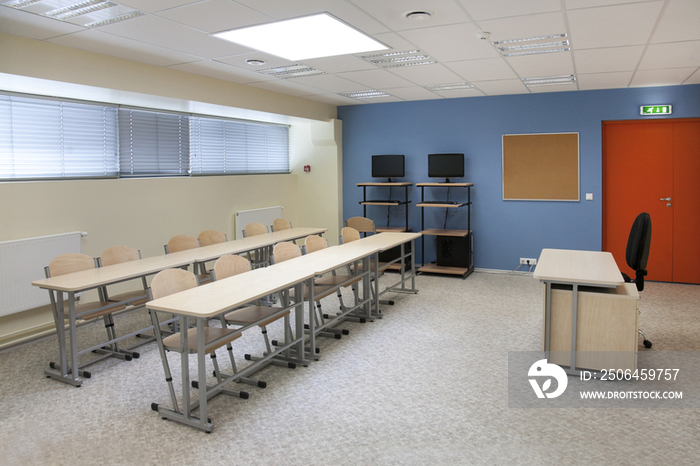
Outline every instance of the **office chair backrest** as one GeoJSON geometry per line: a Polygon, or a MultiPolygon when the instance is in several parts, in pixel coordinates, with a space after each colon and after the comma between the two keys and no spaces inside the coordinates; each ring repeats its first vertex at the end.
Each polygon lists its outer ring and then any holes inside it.
{"type": "Polygon", "coordinates": [[[207,246],[213,244],[223,243],[227,241],[226,235],[218,231],[214,230],[205,230],[199,234],[197,239],[199,240],[201,246],[207,246]]]}
{"type": "Polygon", "coordinates": [[[648,274],[646,270],[649,253],[651,237],[651,222],[650,215],[645,212],[641,212],[636,218],[632,226],[628,240],[626,251],[626,261],[628,266],[635,270],[636,275],[634,281],[639,291],[642,291],[644,287],[644,276],[648,274]]]}
{"type": "Polygon", "coordinates": [[[246,258],[237,255],[229,254],[221,257],[217,260],[214,266],[214,273],[216,280],[220,280],[226,278],[242,273],[250,271],[252,268],[250,263],[246,258]]]}
{"type": "Polygon", "coordinates": [[[182,269],[166,269],[155,275],[151,283],[151,293],[152,299],[156,299],[189,289],[197,287],[197,279],[193,273],[182,269]]]}

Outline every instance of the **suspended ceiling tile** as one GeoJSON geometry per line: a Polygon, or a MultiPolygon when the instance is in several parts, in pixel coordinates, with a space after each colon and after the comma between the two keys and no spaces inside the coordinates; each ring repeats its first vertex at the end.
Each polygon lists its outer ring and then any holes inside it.
{"type": "Polygon", "coordinates": [[[441,99],[442,97],[428,90],[423,87],[417,86],[412,87],[398,88],[384,90],[384,92],[388,93],[404,100],[410,101],[421,100],[428,100],[441,99]]]}
{"type": "Polygon", "coordinates": [[[700,1],[696,0],[672,0],[668,4],[661,18],[652,38],[652,43],[673,42],[677,41],[700,40],[700,1]]]}
{"type": "Polygon", "coordinates": [[[508,57],[507,60],[520,77],[535,77],[552,76],[569,75],[574,73],[574,69],[570,52],[556,52],[545,54],[524,56],[508,57]]]}
{"type": "Polygon", "coordinates": [[[447,63],[446,66],[466,80],[470,82],[476,81],[501,80],[517,78],[517,75],[503,58],[489,58],[491,59],[471,60],[447,63]]]}
{"type": "Polygon", "coordinates": [[[691,41],[689,42],[684,42],[664,44],[655,44],[649,45],[639,66],[639,69],[677,68],[691,66],[700,66],[700,41],[691,41]]]}
{"type": "Polygon", "coordinates": [[[561,11],[562,5],[561,0],[530,0],[526,1],[520,0],[459,0],[472,18],[477,21],[489,19],[509,17],[557,11],[561,11]]]}
{"type": "Polygon", "coordinates": [[[312,76],[287,79],[286,81],[294,82],[318,89],[321,94],[321,91],[334,92],[338,93],[352,91],[361,89],[363,87],[356,83],[338,76],[327,74],[328,75],[312,76]]]}
{"type": "Polygon", "coordinates": [[[409,50],[413,49],[418,48],[418,46],[405,38],[395,33],[391,32],[389,33],[377,34],[373,35],[373,38],[388,46],[394,50],[409,50]]]}
{"type": "Polygon", "coordinates": [[[473,84],[486,95],[522,94],[529,93],[527,88],[520,79],[511,79],[507,80],[499,80],[479,82],[474,82],[473,84]]]}
{"type": "Polygon", "coordinates": [[[31,14],[9,7],[0,6],[0,32],[39,40],[43,40],[64,34],[68,34],[85,30],[83,27],[37,15],[31,14]]]}
{"type": "Polygon", "coordinates": [[[695,73],[688,78],[683,84],[700,84],[700,69],[698,69],[695,73]]]}
{"type": "Polygon", "coordinates": [[[289,80],[273,79],[275,80],[264,81],[247,84],[249,86],[272,91],[294,96],[301,97],[315,95],[327,94],[327,93],[313,87],[307,86],[298,82],[294,82],[294,80],[289,80]]]}
{"type": "Polygon", "coordinates": [[[489,41],[479,39],[475,36],[480,30],[473,24],[462,23],[453,25],[426,28],[403,31],[402,36],[439,61],[448,62],[468,59],[489,58],[495,57],[499,54],[489,41]]]}
{"type": "Polygon", "coordinates": [[[636,69],[644,50],[644,46],[632,46],[628,47],[617,47],[594,49],[579,50],[575,51],[574,55],[577,73],[583,73],[587,74],[596,73],[603,73],[623,71],[632,71],[636,69]]]}
{"type": "MultiPolygon", "coordinates": [[[[618,4],[631,3],[631,0],[566,0],[566,4],[567,10],[586,8],[605,6],[609,6],[618,4]]],[[[643,1],[650,1],[648,0],[640,0],[643,1]]]]}
{"type": "Polygon", "coordinates": [[[276,78],[222,63],[214,60],[207,59],[194,62],[178,64],[169,67],[170,68],[223,80],[244,84],[272,80],[276,78]]]}
{"type": "Polygon", "coordinates": [[[140,11],[150,13],[157,12],[174,8],[189,4],[197,3],[202,0],[118,0],[116,3],[134,8],[140,11]]]}
{"type": "Polygon", "coordinates": [[[487,21],[480,21],[479,24],[483,30],[491,33],[488,41],[495,41],[526,38],[565,33],[567,32],[563,13],[559,12],[547,13],[491,20],[487,21]]]}
{"type": "Polygon", "coordinates": [[[565,92],[575,91],[578,90],[576,83],[571,83],[567,84],[548,85],[538,86],[532,86],[528,87],[529,91],[534,94],[537,93],[565,92]]]}
{"type": "Polygon", "coordinates": [[[257,51],[225,57],[216,58],[216,61],[237,67],[250,72],[256,72],[263,69],[274,67],[290,66],[296,63],[280,57],[257,51]],[[259,65],[252,65],[246,62],[249,60],[261,60],[266,63],[259,65]]]}
{"type": "Polygon", "coordinates": [[[376,66],[359,57],[352,55],[343,55],[345,56],[329,57],[304,60],[304,64],[308,65],[321,70],[331,73],[341,73],[350,71],[375,70],[376,66]]]}
{"type": "Polygon", "coordinates": [[[395,31],[450,24],[461,22],[470,22],[469,18],[454,0],[431,0],[427,2],[423,0],[350,0],[355,4],[395,31]],[[428,11],[433,14],[430,18],[422,20],[408,19],[405,14],[412,11],[428,11]]]}
{"type": "Polygon", "coordinates": [[[579,74],[577,77],[580,90],[585,90],[607,89],[622,88],[627,88],[633,76],[633,71],[624,71],[622,72],[599,73],[585,74],[579,74]]]}
{"type": "Polygon", "coordinates": [[[385,88],[394,88],[410,86],[412,83],[388,71],[379,69],[372,69],[374,70],[346,72],[339,75],[348,80],[376,89],[385,88]]]}
{"type": "Polygon", "coordinates": [[[109,34],[91,29],[76,33],[59,36],[47,41],[56,44],[88,51],[160,66],[168,66],[198,60],[198,57],[173,50],[109,34]]]}
{"type": "Polygon", "coordinates": [[[246,7],[227,0],[208,0],[203,2],[193,4],[160,12],[158,16],[210,33],[218,32],[263,23],[270,22],[271,18],[246,7]]]}
{"type": "Polygon", "coordinates": [[[645,45],[650,38],[652,30],[657,21],[658,16],[664,3],[663,1],[645,2],[569,11],[568,16],[571,33],[572,45],[577,49],[634,45],[645,45]]]}
{"type": "Polygon", "coordinates": [[[327,12],[357,29],[367,34],[376,34],[390,31],[386,26],[350,2],[343,0],[295,0],[291,1],[279,0],[239,0],[235,2],[241,4],[278,20],[306,16],[323,12],[327,12]]]}
{"type": "Polygon", "coordinates": [[[146,15],[98,28],[108,33],[141,41],[146,43],[180,51],[181,52],[205,58],[213,58],[249,52],[252,50],[224,40],[209,36],[205,33],[171,21],[152,15],[146,15]]]}
{"type": "Polygon", "coordinates": [[[444,66],[439,64],[431,65],[415,66],[391,69],[391,72],[401,77],[418,85],[423,86],[437,84],[442,84],[460,82],[462,78],[444,66]]]}
{"type": "Polygon", "coordinates": [[[358,102],[357,100],[338,95],[339,94],[322,94],[316,95],[301,96],[307,99],[316,101],[327,104],[339,106],[348,105],[356,105],[362,102],[358,102]]]}
{"type": "Polygon", "coordinates": [[[665,86],[670,86],[683,84],[698,68],[694,67],[692,68],[664,69],[662,70],[641,70],[636,72],[629,87],[665,86]]]}

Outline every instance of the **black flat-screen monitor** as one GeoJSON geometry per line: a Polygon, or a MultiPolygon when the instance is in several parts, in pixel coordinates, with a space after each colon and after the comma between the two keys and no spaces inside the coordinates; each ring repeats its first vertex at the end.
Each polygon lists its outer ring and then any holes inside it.
{"type": "Polygon", "coordinates": [[[444,178],[449,180],[451,178],[460,178],[464,177],[464,154],[460,153],[446,153],[442,154],[428,154],[428,176],[431,178],[444,178]]]}
{"type": "Polygon", "coordinates": [[[404,155],[372,155],[372,164],[371,168],[372,172],[372,177],[377,178],[386,178],[390,179],[395,178],[401,178],[405,176],[405,159],[404,155]]]}

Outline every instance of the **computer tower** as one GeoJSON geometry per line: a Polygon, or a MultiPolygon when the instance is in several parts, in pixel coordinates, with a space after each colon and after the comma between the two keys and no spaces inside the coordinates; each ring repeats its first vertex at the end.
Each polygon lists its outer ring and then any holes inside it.
{"type": "MultiPolygon", "coordinates": [[[[379,262],[389,262],[400,257],[401,253],[401,246],[395,246],[397,247],[379,253],[379,262]]],[[[404,243],[404,254],[410,254],[411,250],[411,242],[404,243]]],[[[405,266],[408,270],[411,266],[411,256],[409,255],[404,260],[405,266]]],[[[400,266],[400,261],[398,261],[393,265],[399,264],[400,266]]]]}
{"type": "Polygon", "coordinates": [[[439,266],[469,268],[469,237],[437,236],[437,257],[436,264],[439,266]]]}

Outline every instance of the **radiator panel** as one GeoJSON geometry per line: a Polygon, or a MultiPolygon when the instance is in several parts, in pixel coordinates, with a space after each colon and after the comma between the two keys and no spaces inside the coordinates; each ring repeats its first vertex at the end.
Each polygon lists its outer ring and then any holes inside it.
{"type": "Polygon", "coordinates": [[[242,233],[248,223],[255,222],[260,223],[268,227],[268,231],[276,218],[282,218],[283,206],[276,206],[270,207],[235,212],[234,219],[235,235],[235,239],[240,239],[244,237],[242,233]]]}

